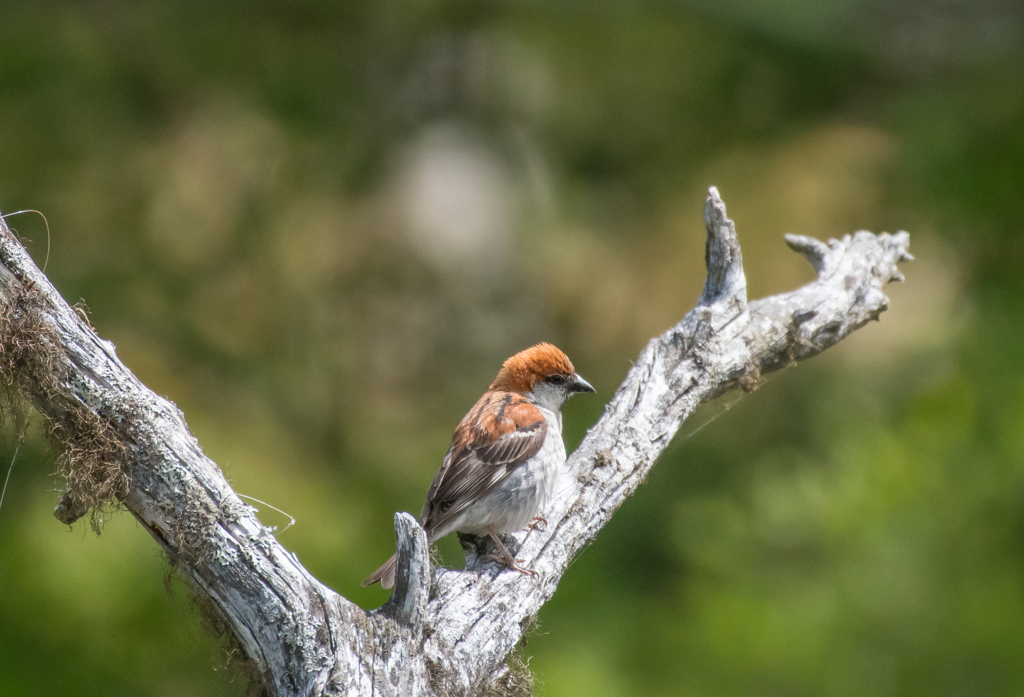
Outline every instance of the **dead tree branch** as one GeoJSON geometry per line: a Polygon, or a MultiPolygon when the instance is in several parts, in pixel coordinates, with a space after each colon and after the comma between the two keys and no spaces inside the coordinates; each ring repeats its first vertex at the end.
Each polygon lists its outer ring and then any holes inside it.
{"type": "Polygon", "coordinates": [[[505,663],[527,624],[553,594],[564,571],[642,481],[683,422],[699,404],[734,388],[754,389],[761,375],[817,354],[877,317],[888,305],[882,286],[903,279],[896,264],[909,259],[909,235],[860,232],[826,244],[807,237],[787,236],[787,243],[813,263],[818,279],[796,291],[748,303],[739,243],[716,190],[710,189],[706,207],[708,279],[698,304],[680,323],[647,345],[596,425],[567,463],[572,481],[546,514],[547,528],[517,535],[519,554],[538,576],[507,573],[468,554],[466,572],[430,567],[426,537],[412,515],[396,514],[399,555],[398,579],[391,600],[377,611],[365,611],[315,580],[255,517],[254,510],[236,496],[215,463],[205,456],[175,405],[151,392],[118,360],[113,345],[99,338],[57,292],[5,225],[0,230],[0,368],[15,394],[30,402],[48,421],[63,453],[68,489],[54,514],[68,524],[111,499],[124,505],[147,528],[189,582],[211,601],[253,660],[272,695],[402,695],[474,694],[489,686],[508,690],[515,678],[505,663]]]}

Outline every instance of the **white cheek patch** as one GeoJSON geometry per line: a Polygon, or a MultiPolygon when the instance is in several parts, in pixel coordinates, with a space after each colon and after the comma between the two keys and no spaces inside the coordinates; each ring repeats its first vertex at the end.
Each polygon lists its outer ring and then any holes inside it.
{"type": "Polygon", "coordinates": [[[562,387],[552,385],[548,383],[541,382],[534,386],[531,398],[531,401],[538,406],[543,407],[551,411],[558,411],[564,403],[568,395],[567,391],[562,387]]]}

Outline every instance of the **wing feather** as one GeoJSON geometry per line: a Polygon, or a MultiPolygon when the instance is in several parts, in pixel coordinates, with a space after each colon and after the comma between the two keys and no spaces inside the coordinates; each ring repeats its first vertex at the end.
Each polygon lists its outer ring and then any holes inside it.
{"type": "Polygon", "coordinates": [[[489,392],[476,404],[456,430],[451,447],[431,486],[421,517],[421,521],[428,535],[456,518],[472,503],[488,493],[512,472],[539,451],[546,435],[547,424],[540,410],[519,394],[504,392],[489,392]]]}

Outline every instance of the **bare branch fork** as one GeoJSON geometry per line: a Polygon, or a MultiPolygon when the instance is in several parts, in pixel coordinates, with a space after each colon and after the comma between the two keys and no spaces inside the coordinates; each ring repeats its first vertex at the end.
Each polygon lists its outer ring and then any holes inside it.
{"type": "Polygon", "coordinates": [[[516,680],[505,661],[578,552],[587,545],[641,482],[682,423],[699,404],[734,388],[754,390],[761,375],[814,355],[876,318],[889,305],[882,286],[903,279],[896,264],[909,259],[909,235],[861,232],[825,243],[807,237],[787,236],[788,245],[806,257],[817,271],[817,280],[792,292],[748,303],[740,250],[734,227],[716,190],[711,188],[705,209],[708,278],[698,304],[680,323],[647,345],[600,419],[568,461],[571,483],[546,514],[547,528],[517,535],[518,556],[538,572],[536,578],[506,571],[468,555],[466,572],[431,567],[424,533],[412,516],[402,512],[395,517],[399,554],[398,578],[391,600],[377,611],[365,611],[315,580],[254,516],[255,511],[236,496],[216,465],[204,455],[175,405],[149,391],[118,359],[114,350],[64,301],[6,226],[0,228],[0,372],[47,420],[63,448],[68,489],[54,514],[69,524],[109,497],[125,506],[146,527],[191,584],[212,602],[255,664],[272,695],[398,695],[477,694],[492,688],[507,694],[516,680]]]}

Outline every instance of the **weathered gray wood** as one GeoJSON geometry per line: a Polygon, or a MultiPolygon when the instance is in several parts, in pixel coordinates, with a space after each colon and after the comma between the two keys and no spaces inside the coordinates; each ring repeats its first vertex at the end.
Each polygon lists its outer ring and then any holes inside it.
{"type": "MultiPolygon", "coordinates": [[[[8,376],[35,407],[58,424],[76,409],[91,413],[123,444],[127,481],[123,503],[146,527],[189,581],[211,600],[263,675],[270,693],[277,695],[417,695],[472,694],[489,683],[511,680],[505,661],[578,552],[587,545],[641,482],[683,422],[699,404],[734,388],[754,389],[761,374],[813,356],[878,316],[889,304],[881,287],[902,278],[896,264],[909,259],[909,235],[859,233],[826,243],[790,235],[786,241],[815,265],[817,280],[795,291],[748,303],[738,239],[716,190],[710,189],[706,209],[708,279],[698,304],[677,326],[649,342],[593,429],[569,460],[566,483],[546,517],[547,527],[516,535],[519,557],[539,574],[535,577],[508,572],[491,563],[460,571],[430,568],[426,537],[411,515],[396,514],[399,555],[398,579],[392,599],[378,611],[366,612],[315,580],[254,516],[254,511],[234,494],[218,467],[204,455],[177,408],[142,385],[118,359],[113,346],[99,338],[63,300],[5,225],[0,230],[0,300],[31,297],[44,329],[42,343],[54,350],[49,381],[32,371],[8,376]]],[[[58,506],[57,516],[68,522],[86,512],[71,497],[58,506]]],[[[18,338],[0,334],[0,343],[18,338]]]]}

